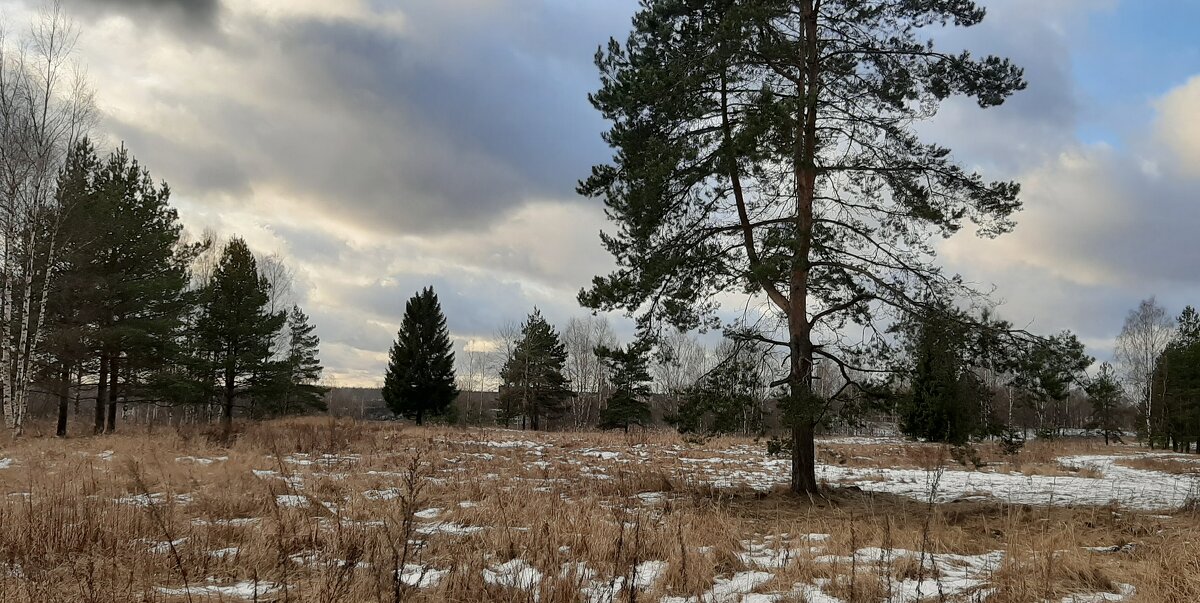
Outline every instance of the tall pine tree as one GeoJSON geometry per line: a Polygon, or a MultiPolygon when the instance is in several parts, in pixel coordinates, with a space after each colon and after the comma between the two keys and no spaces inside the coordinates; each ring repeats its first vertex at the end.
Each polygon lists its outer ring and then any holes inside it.
{"type": "Polygon", "coordinates": [[[421,424],[429,417],[446,414],[458,393],[455,383],[454,356],[445,317],[433,288],[429,286],[408,301],[397,338],[391,350],[383,391],[384,401],[393,412],[421,424]]]}
{"type": "Polygon", "coordinates": [[[575,395],[569,388],[570,382],[563,372],[567,358],[566,349],[557,332],[542,316],[536,308],[522,325],[520,336],[501,370],[500,402],[504,412],[506,422],[519,413],[520,417],[523,430],[527,425],[536,431],[544,426],[543,420],[559,418],[566,411],[566,402],[575,395]]]}
{"type": "Polygon", "coordinates": [[[248,400],[268,389],[261,379],[273,372],[267,365],[271,346],[287,319],[287,312],[271,313],[267,308],[269,300],[269,284],[259,274],[255,258],[243,239],[233,238],[224,248],[219,263],[206,292],[205,306],[199,320],[198,330],[205,350],[209,352],[213,369],[217,377],[221,408],[222,435],[227,438],[231,434],[234,411],[240,399],[248,400]]]}
{"type": "MultiPolygon", "coordinates": [[[[95,355],[98,370],[96,391],[95,430],[115,431],[118,401],[155,397],[146,385],[163,366],[193,301],[187,290],[190,263],[199,247],[181,242],[182,227],[175,210],[169,205],[170,191],[165,183],[156,186],[148,171],[121,146],[103,162],[97,160],[91,143],[84,139],[72,150],[59,182],[58,193],[60,209],[59,290],[52,300],[55,310],[49,329],[60,352],[82,344],[95,355]]],[[[60,427],[65,424],[60,389],[60,427]]],[[[65,367],[59,364],[60,381],[65,367]]]]}
{"type": "Polygon", "coordinates": [[[582,194],[603,199],[617,230],[601,239],[620,267],[580,295],[587,307],[639,313],[642,335],[653,336],[663,323],[684,329],[718,324],[716,299],[723,293],[746,293],[763,299],[776,329],[755,336],[788,351],[786,414],[793,441],[792,490],[816,493],[814,430],[839,400],[818,395],[813,386],[813,365],[818,358],[850,376],[851,385],[834,395],[853,395],[859,376],[873,374],[875,342],[860,346],[840,334],[855,325],[871,333],[879,316],[915,310],[924,298],[953,299],[965,289],[963,281],[938,269],[930,237],[950,236],[970,221],[982,237],[1008,232],[1018,205],[1016,183],[990,182],[955,163],[948,148],[920,141],[915,126],[951,95],[966,96],[984,107],[996,106],[1025,85],[1021,70],[1005,59],[942,51],[928,38],[949,25],[968,27],[983,21],[985,11],[969,0],[910,0],[891,2],[848,0],[644,0],[625,45],[613,40],[596,54],[602,86],[590,99],[612,126],[603,138],[616,150],[611,164],[597,166],[579,188],[582,194]]]}

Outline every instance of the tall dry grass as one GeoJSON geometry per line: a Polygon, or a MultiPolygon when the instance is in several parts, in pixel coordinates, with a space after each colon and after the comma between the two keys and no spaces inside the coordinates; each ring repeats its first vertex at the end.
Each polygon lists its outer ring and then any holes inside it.
{"type": "MultiPolygon", "coordinates": [[[[677,458],[722,459],[750,453],[752,442],[731,438],[690,445],[669,433],[539,434],[415,427],[307,418],[245,426],[233,443],[223,446],[196,429],[61,440],[33,437],[3,446],[0,456],[15,461],[0,473],[0,602],[238,600],[218,587],[241,585],[251,600],[300,602],[401,601],[583,601],[602,584],[633,584],[641,563],[665,562],[661,576],[643,589],[612,588],[613,601],[655,601],[664,596],[703,597],[718,579],[751,569],[744,556],[750,544],[796,549],[757,591],[787,593],[798,583],[825,582],[828,592],[849,603],[887,602],[903,580],[938,579],[938,570],[920,560],[933,553],[972,555],[1004,550],[1004,562],[986,577],[991,603],[1057,600],[1070,593],[1113,591],[1121,584],[1134,584],[1139,602],[1191,601],[1200,593],[1200,514],[1155,515],[1113,508],[1041,508],[979,503],[937,504],[841,489],[817,500],[737,488],[715,489],[689,475],[690,464],[677,458]],[[886,564],[861,563],[854,553],[868,547],[919,552],[921,557],[889,556],[886,564]],[[505,580],[501,567],[516,560],[538,574],[531,588],[513,587],[531,573],[505,580]],[[815,551],[798,536],[829,534],[815,551]],[[492,440],[528,440],[530,445],[488,446],[492,440]],[[1113,546],[1111,554],[1082,548],[1113,546]]],[[[888,454],[832,444],[828,449],[846,457],[874,455],[878,462],[943,470],[953,464],[945,450],[923,445],[887,444],[888,454]]],[[[1051,465],[1059,455],[1091,449],[1089,444],[1052,443],[1029,447],[1024,466],[1051,465]]]]}

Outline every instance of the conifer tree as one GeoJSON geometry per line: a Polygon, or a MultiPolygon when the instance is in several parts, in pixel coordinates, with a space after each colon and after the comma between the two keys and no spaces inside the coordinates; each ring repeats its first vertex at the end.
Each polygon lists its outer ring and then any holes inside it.
{"type": "Polygon", "coordinates": [[[981,399],[992,396],[973,371],[979,359],[973,346],[969,321],[966,316],[947,307],[940,307],[937,311],[920,316],[910,316],[897,327],[904,337],[907,350],[906,365],[897,373],[906,381],[907,391],[900,401],[901,430],[905,435],[933,442],[941,442],[962,445],[972,437],[987,435],[994,430],[989,416],[984,416],[981,411],[991,405],[981,403],[981,399]]]}
{"type": "Polygon", "coordinates": [[[706,436],[737,433],[748,435],[761,433],[763,427],[761,403],[768,388],[763,373],[754,358],[761,350],[752,344],[727,340],[718,347],[717,355],[722,359],[696,383],[687,389],[677,410],[668,420],[682,433],[693,433],[706,436]]]}
{"type": "Polygon", "coordinates": [[[320,339],[314,333],[315,327],[309,323],[308,317],[297,305],[293,305],[288,315],[286,356],[281,363],[283,367],[284,387],[280,401],[273,406],[281,406],[278,411],[284,415],[315,410],[324,412],[327,408],[324,398],[329,389],[318,385],[323,368],[318,357],[320,339]]]}
{"type": "MultiPolygon", "coordinates": [[[[567,358],[566,349],[557,332],[542,316],[536,308],[522,325],[520,336],[501,370],[500,404],[504,408],[509,409],[506,414],[521,413],[521,426],[537,430],[544,426],[543,420],[558,418],[565,412],[567,400],[574,396],[564,370],[567,358]]],[[[512,416],[505,416],[506,422],[512,416]]]]}
{"type": "Polygon", "coordinates": [[[88,241],[96,236],[95,223],[87,218],[86,205],[94,195],[93,184],[100,161],[90,140],[84,137],[71,150],[59,175],[56,191],[60,230],[54,269],[58,275],[52,282],[52,291],[48,298],[47,325],[44,347],[47,355],[41,376],[51,384],[58,401],[56,436],[66,437],[72,376],[82,370],[91,352],[91,325],[95,323],[97,307],[88,296],[92,288],[89,275],[85,269],[88,263],[88,241]]]}
{"type": "Polygon", "coordinates": [[[98,357],[97,396],[95,430],[115,431],[118,400],[140,398],[150,393],[146,386],[168,358],[185,317],[194,301],[187,291],[188,265],[199,248],[181,242],[182,227],[176,212],[169,204],[170,191],[166,184],[156,185],[149,172],[121,146],[103,162],[97,160],[91,143],[84,139],[73,149],[59,182],[59,251],[57,258],[61,281],[53,302],[59,309],[50,328],[58,346],[84,344],[98,357]],[[68,343],[59,337],[73,332],[78,338],[68,343]]]}
{"type": "Polygon", "coordinates": [[[1040,435],[1050,435],[1058,425],[1049,422],[1056,410],[1055,405],[1067,403],[1072,385],[1083,384],[1084,372],[1095,360],[1086,354],[1084,344],[1069,330],[1048,337],[1030,342],[1014,361],[1013,385],[1024,394],[1027,402],[1035,411],[1040,435]]]}
{"type": "Polygon", "coordinates": [[[651,393],[647,351],[643,345],[632,344],[622,349],[600,347],[595,352],[611,372],[609,379],[612,390],[606,401],[606,406],[601,412],[599,426],[603,429],[621,429],[627,433],[631,425],[647,426],[651,421],[651,409],[646,399],[651,393]]]}
{"type": "Polygon", "coordinates": [[[1125,415],[1122,400],[1122,393],[1121,386],[1115,375],[1114,371],[1109,363],[1102,363],[1097,376],[1089,381],[1085,388],[1092,407],[1092,415],[1089,424],[1089,428],[1097,430],[1103,434],[1107,446],[1114,440],[1121,443],[1121,418],[1125,415]]]}
{"type": "Polygon", "coordinates": [[[596,54],[602,86],[590,99],[612,126],[603,138],[616,150],[611,164],[596,166],[579,188],[582,194],[603,199],[618,231],[601,238],[620,268],[581,293],[581,302],[595,309],[637,312],[642,334],[651,338],[664,323],[685,330],[718,324],[715,299],[722,293],[747,293],[767,301],[775,330],[753,335],[788,351],[786,414],[793,441],[792,489],[799,492],[816,493],[814,431],[836,401],[815,394],[812,369],[817,358],[835,365],[851,384],[834,395],[852,395],[866,369],[878,369],[874,341],[861,347],[838,335],[853,324],[870,333],[882,311],[912,312],[926,299],[951,299],[968,292],[963,282],[936,267],[931,237],[952,235],[970,221],[980,236],[996,236],[1012,228],[1011,214],[1019,208],[1016,183],[988,181],[956,164],[947,148],[919,140],[914,124],[933,115],[940,103],[954,94],[972,98],[982,107],[996,106],[1025,85],[1021,70],[1005,59],[941,51],[929,38],[948,25],[970,27],[982,21],[985,11],[969,0],[912,0],[889,2],[845,0],[645,0],[633,21],[633,30],[624,45],[614,40],[596,54]]]}
{"type": "Polygon", "coordinates": [[[221,422],[223,435],[227,438],[231,433],[234,410],[239,399],[259,394],[264,385],[260,379],[272,372],[265,365],[270,354],[270,348],[287,318],[287,312],[271,313],[267,308],[269,297],[269,284],[259,274],[254,256],[242,238],[234,238],[226,244],[206,294],[206,302],[198,327],[203,346],[211,355],[213,368],[217,377],[222,411],[221,422]]]}
{"type": "Polygon", "coordinates": [[[1187,306],[1177,318],[1175,332],[1170,342],[1158,357],[1154,365],[1152,384],[1158,395],[1158,404],[1152,408],[1151,423],[1157,443],[1177,451],[1189,451],[1194,441],[1200,453],[1200,314],[1191,306],[1187,306]]]}
{"type": "Polygon", "coordinates": [[[458,394],[455,377],[453,351],[446,320],[437,297],[432,287],[428,287],[408,301],[397,338],[391,350],[383,390],[383,399],[393,412],[421,424],[429,417],[446,414],[458,394]]]}

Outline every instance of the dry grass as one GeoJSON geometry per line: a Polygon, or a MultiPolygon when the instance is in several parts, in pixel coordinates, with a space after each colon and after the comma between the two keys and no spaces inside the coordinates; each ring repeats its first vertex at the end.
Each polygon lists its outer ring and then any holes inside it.
{"type": "Polygon", "coordinates": [[[1194,455],[1188,456],[1139,456],[1118,460],[1119,465],[1137,469],[1148,470],[1180,475],[1200,475],[1200,459],[1194,455]]]}
{"type": "MultiPolygon", "coordinates": [[[[1121,582],[1136,585],[1138,602],[1187,601],[1200,596],[1200,514],[1153,515],[1110,508],[1041,508],[978,503],[935,504],[845,489],[816,500],[736,487],[716,489],[693,475],[699,458],[712,465],[760,449],[748,440],[723,439],[690,446],[673,434],[542,434],[472,431],[312,419],[248,425],[231,446],[217,445],[202,433],[167,431],[67,440],[34,437],[0,447],[0,457],[15,460],[0,476],[0,602],[238,600],[226,594],[208,596],[194,587],[259,583],[259,601],[530,601],[569,602],[589,600],[580,593],[590,585],[623,576],[630,583],[642,562],[665,561],[661,576],[642,590],[620,589],[615,601],[655,601],[664,596],[701,597],[721,578],[755,568],[743,557],[751,543],[770,550],[795,550],[757,592],[789,592],[794,584],[828,583],[827,592],[849,603],[887,602],[902,580],[938,579],[939,569],[902,554],[884,564],[863,563],[853,554],[867,547],[971,555],[1004,551],[1004,562],[988,574],[989,603],[1026,603],[1077,592],[1113,591],[1121,582]],[[533,590],[514,588],[484,578],[515,559],[539,572],[533,590]],[[1081,548],[1138,543],[1129,550],[1104,554],[1081,548]],[[800,535],[829,534],[817,547],[800,535]],[[509,448],[488,444],[501,440],[529,441],[509,448]]],[[[946,450],[926,445],[891,444],[845,456],[920,467],[946,463],[946,450]]],[[[1086,450],[1088,445],[1060,443],[1029,447],[1023,466],[1051,465],[1056,455],[1086,450]]],[[[804,601],[799,594],[779,600],[804,601]]]]}

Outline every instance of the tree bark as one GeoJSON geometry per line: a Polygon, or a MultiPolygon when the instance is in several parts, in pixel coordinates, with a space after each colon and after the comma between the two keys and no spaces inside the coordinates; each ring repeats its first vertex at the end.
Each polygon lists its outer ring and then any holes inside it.
{"type": "Polygon", "coordinates": [[[815,475],[815,451],[813,435],[819,411],[812,391],[813,347],[808,313],[810,266],[814,220],[813,213],[816,179],[816,128],[820,83],[820,58],[817,47],[817,14],[812,0],[803,0],[800,4],[800,14],[803,24],[802,37],[805,78],[800,91],[804,98],[804,106],[799,109],[795,117],[792,164],[795,193],[794,239],[788,298],[784,310],[788,320],[790,361],[789,384],[791,403],[790,421],[792,430],[793,461],[791,488],[793,492],[812,495],[819,493],[815,475]]]}
{"type": "Polygon", "coordinates": [[[813,494],[819,492],[818,485],[815,474],[815,456],[814,425],[810,422],[804,421],[796,424],[793,428],[792,434],[793,440],[792,459],[793,463],[791,476],[792,488],[795,493],[813,494]]]}
{"type": "Polygon", "coordinates": [[[119,353],[115,353],[110,360],[111,364],[109,372],[109,377],[110,381],[108,394],[107,423],[105,429],[105,433],[114,433],[116,428],[116,416],[118,396],[119,362],[119,353]]]}
{"type": "Polygon", "coordinates": [[[67,428],[70,403],[71,370],[68,364],[63,363],[60,372],[60,380],[58,384],[58,399],[59,397],[57,424],[56,429],[56,436],[64,439],[67,435],[67,428]]]}
{"type": "Polygon", "coordinates": [[[222,438],[226,440],[230,438],[232,431],[232,420],[236,388],[235,377],[232,370],[227,369],[225,377],[224,400],[221,421],[222,438]]]}
{"type": "Polygon", "coordinates": [[[96,394],[95,415],[94,434],[98,435],[103,433],[105,422],[105,411],[109,397],[108,382],[109,360],[107,354],[102,352],[99,361],[99,370],[96,394]]]}

